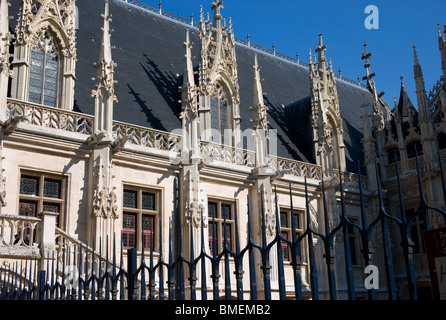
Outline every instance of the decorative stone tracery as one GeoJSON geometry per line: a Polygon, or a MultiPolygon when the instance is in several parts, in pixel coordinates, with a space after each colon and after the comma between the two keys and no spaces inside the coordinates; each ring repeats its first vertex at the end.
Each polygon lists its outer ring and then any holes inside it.
{"type": "Polygon", "coordinates": [[[28,97],[30,76],[30,67],[31,51],[40,41],[43,35],[50,39],[55,53],[58,57],[60,61],[57,72],[57,99],[54,106],[60,108],[68,110],[72,110],[74,103],[74,90],[76,61],[77,57],[76,48],[76,18],[77,12],[75,4],[75,0],[38,0],[34,1],[28,0],[23,0],[17,21],[16,42],[15,41],[14,59],[12,63],[14,75],[11,94],[13,98],[21,100],[28,101],[28,97]]]}

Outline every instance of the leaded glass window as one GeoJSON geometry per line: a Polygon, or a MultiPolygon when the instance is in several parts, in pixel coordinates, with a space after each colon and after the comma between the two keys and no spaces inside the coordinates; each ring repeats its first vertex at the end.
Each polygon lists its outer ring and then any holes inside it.
{"type": "Polygon", "coordinates": [[[37,177],[22,176],[21,178],[20,189],[20,194],[25,195],[33,195],[37,196],[38,192],[39,178],[37,177]]]}
{"type": "Polygon", "coordinates": [[[127,208],[137,208],[137,192],[135,191],[131,191],[125,190],[124,193],[123,202],[123,206],[127,208]]]}
{"type": "Polygon", "coordinates": [[[19,215],[22,216],[29,216],[34,217],[38,214],[36,212],[37,210],[37,203],[35,202],[25,201],[21,201],[19,205],[19,215]]]}
{"type": "Polygon", "coordinates": [[[56,105],[58,75],[59,63],[56,49],[52,40],[48,32],[44,32],[37,38],[35,46],[31,50],[29,86],[28,100],[31,102],[55,107],[56,105]]]}
{"type": "MultiPolygon", "coordinates": [[[[293,225],[293,219],[294,223],[295,233],[296,237],[298,237],[304,232],[300,228],[301,222],[300,224],[300,219],[304,217],[303,211],[293,210],[289,209],[281,208],[280,213],[280,223],[281,233],[284,239],[291,240],[293,239],[293,233],[292,229],[293,225]]],[[[290,261],[291,257],[291,251],[288,245],[285,241],[281,241],[282,251],[284,261],[290,261]]]]}
{"type": "Polygon", "coordinates": [[[122,240],[122,244],[124,249],[132,248],[135,247],[136,225],[136,216],[131,214],[123,214],[123,221],[122,240]]]}
{"type": "Polygon", "coordinates": [[[233,203],[223,201],[219,200],[208,201],[208,210],[209,232],[209,243],[210,253],[213,254],[214,252],[214,240],[217,245],[216,250],[218,255],[225,244],[225,222],[226,224],[226,243],[229,249],[233,250],[233,234],[235,225],[234,224],[233,216],[232,215],[233,203]]]}
{"type": "Polygon", "coordinates": [[[159,192],[153,192],[147,189],[133,186],[124,187],[123,196],[123,204],[124,210],[123,214],[122,237],[122,244],[124,249],[136,248],[141,251],[143,246],[145,251],[154,250],[156,241],[155,234],[155,228],[158,215],[159,206],[158,204],[159,192]]]}
{"type": "Polygon", "coordinates": [[[230,128],[229,114],[229,110],[227,100],[223,90],[217,85],[217,91],[216,95],[210,97],[211,123],[211,128],[214,132],[213,131],[212,141],[219,143],[225,143],[225,130],[230,128]]]}
{"type": "Polygon", "coordinates": [[[144,193],[143,191],[142,196],[142,209],[147,210],[155,210],[155,194],[151,193],[144,193]]]}
{"type": "Polygon", "coordinates": [[[19,215],[28,216],[36,216],[42,212],[50,212],[59,213],[56,222],[59,227],[64,228],[64,224],[65,218],[64,214],[65,206],[65,201],[66,179],[62,176],[58,176],[51,174],[32,172],[26,172],[20,176],[19,201],[19,215]]]}
{"type": "Polygon", "coordinates": [[[44,186],[43,195],[44,197],[53,198],[60,198],[60,195],[61,181],[59,180],[45,179],[44,182],[44,186]]]}
{"type": "Polygon", "coordinates": [[[287,215],[288,216],[287,212],[280,212],[280,220],[281,228],[288,228],[288,219],[287,215]]]}
{"type": "Polygon", "coordinates": [[[142,235],[143,239],[143,243],[145,250],[149,250],[152,248],[153,250],[152,243],[154,239],[154,217],[149,215],[143,215],[142,218],[142,230],[143,234],[142,235]]]}

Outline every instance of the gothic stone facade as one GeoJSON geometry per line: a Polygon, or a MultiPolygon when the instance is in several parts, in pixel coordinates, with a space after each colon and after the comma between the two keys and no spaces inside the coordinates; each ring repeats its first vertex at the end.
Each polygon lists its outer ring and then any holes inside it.
{"type": "MultiPolygon", "coordinates": [[[[200,249],[200,229],[204,226],[204,239],[215,239],[220,250],[223,240],[223,217],[227,220],[229,246],[234,244],[234,210],[238,207],[240,235],[247,234],[247,202],[254,214],[252,224],[255,242],[261,243],[261,207],[265,213],[267,237],[274,238],[276,228],[275,207],[279,208],[283,235],[290,238],[291,218],[300,234],[309,223],[316,230],[323,230],[321,180],[325,181],[330,227],[340,220],[339,177],[343,176],[347,215],[352,222],[360,222],[358,174],[363,174],[367,209],[372,218],[378,209],[376,162],[384,186],[386,208],[395,216],[399,215],[395,162],[399,165],[408,210],[416,211],[420,205],[417,195],[414,152],[416,147],[420,155],[427,200],[438,208],[445,208],[437,158],[437,148],[444,149],[446,97],[444,80],[446,76],[446,42],[439,26],[438,35],[443,76],[427,95],[415,48],[414,75],[418,109],[410,102],[402,80],[401,95],[393,110],[378,92],[371,71],[371,55],[364,46],[365,86],[335,74],[321,34],[315,56],[310,52],[310,62],[306,63],[263,50],[249,42],[235,38],[231,20],[227,23],[222,13],[223,1],[213,1],[212,19],[201,10],[199,22],[173,20],[169,15],[138,7],[134,1],[110,0],[0,0],[0,192],[0,260],[4,266],[9,260],[31,258],[44,259],[64,240],[69,244],[87,243],[98,248],[113,237],[126,248],[137,247],[140,256],[142,248],[159,248],[159,242],[168,243],[169,230],[176,232],[173,214],[179,211],[182,222],[183,247],[188,248],[192,230],[197,253],[200,249]],[[310,218],[307,222],[304,179],[308,184],[310,218]],[[158,238],[158,224],[163,238],[158,238]]],[[[425,222],[418,219],[412,224],[417,287],[429,287],[430,283],[421,235],[425,222]]],[[[358,296],[365,296],[363,262],[353,233],[352,256],[358,296]]],[[[339,249],[336,266],[338,296],[347,297],[342,253],[339,249]]],[[[303,287],[310,291],[308,247],[303,246],[301,271],[303,287]]],[[[314,241],[319,270],[324,270],[321,245],[314,241]]],[[[395,246],[396,274],[404,274],[404,268],[395,246]]],[[[403,280],[397,283],[400,297],[407,297],[407,287],[403,280]]],[[[277,293],[277,274],[272,272],[272,291],[277,293]]],[[[439,227],[443,222],[432,215],[431,228],[439,227]]],[[[328,297],[327,284],[321,283],[321,296],[328,297]]],[[[383,257],[378,254],[372,262],[382,267],[383,257]]],[[[374,246],[382,246],[382,239],[373,235],[374,246]]],[[[294,297],[293,287],[291,283],[287,288],[287,296],[294,297]]],[[[285,266],[287,277],[292,277],[289,262],[285,266]]],[[[277,269],[277,257],[272,257],[272,270],[277,269]]],[[[210,252],[213,241],[206,241],[206,250],[210,252]]],[[[383,279],[380,294],[384,294],[386,285],[383,279]]],[[[340,236],[334,245],[342,248],[340,236]]],[[[243,247],[247,240],[242,236],[240,240],[243,247]]],[[[259,257],[254,266],[260,269],[259,257]]]]}

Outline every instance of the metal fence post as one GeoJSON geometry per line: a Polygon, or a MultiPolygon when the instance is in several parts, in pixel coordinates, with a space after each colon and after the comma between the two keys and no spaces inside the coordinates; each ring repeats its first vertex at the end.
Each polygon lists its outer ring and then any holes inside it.
{"type": "Polygon", "coordinates": [[[45,270],[41,270],[40,272],[39,270],[39,292],[38,290],[39,296],[39,300],[45,300],[46,281],[46,272],[45,270]]]}
{"type": "Polygon", "coordinates": [[[135,248],[130,248],[132,249],[128,249],[127,261],[128,267],[128,299],[131,300],[137,300],[137,249],[135,248]]]}

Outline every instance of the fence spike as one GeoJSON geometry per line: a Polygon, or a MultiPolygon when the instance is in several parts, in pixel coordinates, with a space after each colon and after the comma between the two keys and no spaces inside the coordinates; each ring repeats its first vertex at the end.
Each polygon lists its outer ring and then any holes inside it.
{"type": "Polygon", "coordinates": [[[290,181],[289,186],[289,191],[291,211],[292,221],[292,247],[291,245],[292,259],[293,275],[295,296],[296,300],[302,300],[302,281],[300,271],[301,266],[300,249],[300,243],[297,238],[295,221],[294,216],[294,208],[292,190],[292,184],[290,181]]]}
{"type": "Polygon", "coordinates": [[[159,267],[160,265],[159,274],[159,297],[160,301],[165,299],[164,294],[164,274],[163,267],[164,263],[163,258],[163,248],[162,229],[162,222],[160,218],[159,221],[159,255],[160,253],[159,262],[159,267]]]}
{"type": "Polygon", "coordinates": [[[235,243],[236,247],[235,258],[235,269],[234,273],[236,277],[237,295],[237,299],[240,301],[244,300],[243,299],[243,267],[242,260],[243,256],[241,256],[240,249],[239,236],[238,225],[239,227],[238,220],[238,213],[237,200],[238,199],[234,198],[234,208],[235,230],[235,243]]]}
{"type": "Polygon", "coordinates": [[[381,187],[381,180],[380,178],[378,165],[379,164],[375,163],[379,201],[379,218],[381,222],[381,229],[383,239],[384,249],[384,256],[386,272],[386,278],[388,289],[388,295],[390,300],[396,300],[396,287],[394,277],[393,264],[392,260],[390,247],[388,239],[386,217],[386,212],[384,206],[383,197],[381,187]]]}
{"type": "Polygon", "coordinates": [[[317,271],[315,263],[313,236],[313,232],[311,224],[310,208],[309,204],[308,187],[307,179],[305,176],[305,190],[306,208],[307,224],[307,228],[308,232],[307,237],[309,251],[310,273],[310,283],[312,290],[311,290],[313,300],[319,300],[319,293],[317,275],[317,271]]]}
{"type": "Polygon", "coordinates": [[[341,210],[343,223],[344,243],[344,254],[346,267],[347,287],[348,294],[349,300],[356,300],[356,296],[355,291],[353,269],[352,264],[351,249],[349,231],[349,225],[350,223],[347,216],[346,211],[345,199],[344,195],[342,173],[340,166],[339,168],[339,173],[341,206],[341,210]]]}
{"type": "MultiPolygon", "coordinates": [[[[279,295],[281,300],[286,300],[285,273],[284,275],[283,251],[281,235],[281,223],[279,215],[278,199],[277,194],[277,187],[275,184],[274,188],[275,198],[275,206],[276,228],[276,238],[275,238],[277,249],[278,270],[279,284],[279,295]]],[[[292,221],[294,220],[293,214],[291,217],[292,221]]],[[[288,243],[287,246],[288,247],[288,243]]]]}
{"type": "Polygon", "coordinates": [[[253,248],[254,248],[252,236],[252,222],[251,218],[250,201],[249,194],[247,197],[247,205],[248,227],[248,240],[249,260],[250,282],[251,301],[252,300],[257,300],[257,285],[256,281],[255,262],[253,248]]]}
{"type": "Polygon", "coordinates": [[[203,212],[203,208],[200,209],[201,217],[201,258],[202,256],[201,265],[201,291],[202,289],[201,296],[202,300],[207,300],[207,291],[206,264],[206,253],[205,246],[204,227],[203,212]]]}

